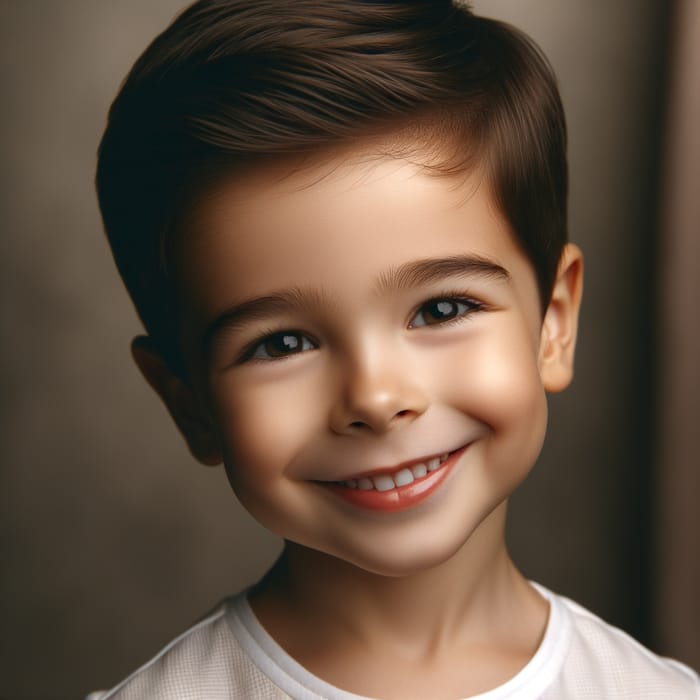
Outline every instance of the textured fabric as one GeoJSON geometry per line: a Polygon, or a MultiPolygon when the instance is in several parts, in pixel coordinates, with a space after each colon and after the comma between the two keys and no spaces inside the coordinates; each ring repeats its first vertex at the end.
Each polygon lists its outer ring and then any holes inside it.
{"type": "MultiPolygon", "coordinates": [[[[213,613],[176,639],[151,661],[111,691],[90,694],[89,700],[275,700],[286,698],[297,700],[369,700],[341,690],[312,675],[281,649],[258,622],[243,593],[223,602],[213,613]]],[[[614,628],[573,602],[536,585],[536,589],[550,602],[550,616],[542,643],[529,663],[509,682],[470,700],[604,700],[700,700],[700,680],[694,672],[680,663],[656,656],[619,629],[614,628]]]]}

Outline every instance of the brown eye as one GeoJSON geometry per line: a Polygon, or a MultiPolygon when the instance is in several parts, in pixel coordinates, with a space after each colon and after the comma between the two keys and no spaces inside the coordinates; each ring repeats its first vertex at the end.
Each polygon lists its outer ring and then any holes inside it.
{"type": "Polygon", "coordinates": [[[256,345],[252,350],[249,356],[250,358],[266,360],[274,359],[300,353],[315,348],[315,346],[309,338],[300,332],[281,332],[270,335],[256,345]]]}
{"type": "Polygon", "coordinates": [[[478,308],[477,304],[466,300],[446,299],[436,299],[423,304],[417,312],[410,323],[410,327],[417,327],[441,324],[463,317],[467,315],[478,308]]]}

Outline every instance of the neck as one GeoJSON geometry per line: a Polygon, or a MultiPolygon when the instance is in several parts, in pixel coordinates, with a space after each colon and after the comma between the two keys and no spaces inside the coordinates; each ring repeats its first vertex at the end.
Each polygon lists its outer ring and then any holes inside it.
{"type": "Polygon", "coordinates": [[[406,650],[418,655],[439,654],[442,646],[489,644],[512,627],[513,608],[528,595],[528,587],[509,559],[504,542],[505,503],[485,520],[456,554],[436,567],[407,576],[389,577],[368,572],[329,555],[288,542],[280,559],[251,596],[251,604],[264,626],[287,649],[300,646],[292,631],[313,629],[317,638],[354,640],[368,648],[406,650]],[[296,626],[295,620],[304,622],[296,626]]]}
{"type": "Polygon", "coordinates": [[[389,577],[371,573],[331,556],[288,542],[281,558],[250,596],[250,602],[257,617],[273,638],[307,670],[338,687],[363,696],[399,700],[431,697],[437,700],[474,695],[496,687],[515,675],[535,653],[546,627],[547,605],[514,568],[504,545],[505,507],[503,503],[481,523],[458,552],[443,563],[410,576],[389,577]]]}

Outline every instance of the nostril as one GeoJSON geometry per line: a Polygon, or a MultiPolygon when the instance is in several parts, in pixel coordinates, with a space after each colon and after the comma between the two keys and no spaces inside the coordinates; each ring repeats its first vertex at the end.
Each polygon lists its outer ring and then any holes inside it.
{"type": "Polygon", "coordinates": [[[396,413],[396,417],[402,417],[406,415],[410,414],[410,410],[406,409],[405,410],[401,410],[396,413]]]}

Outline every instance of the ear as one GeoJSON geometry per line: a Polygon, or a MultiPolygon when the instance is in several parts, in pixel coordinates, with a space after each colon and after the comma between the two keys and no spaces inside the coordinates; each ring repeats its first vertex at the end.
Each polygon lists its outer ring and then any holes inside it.
{"type": "Polygon", "coordinates": [[[200,401],[192,388],[183,380],[172,372],[165,361],[155,348],[150,338],[146,336],[138,336],[132,341],[131,350],[134,360],[147,382],[161,398],[185,439],[192,454],[202,464],[213,466],[221,463],[222,457],[217,433],[212,422],[203,409],[200,401]]]}
{"type": "Polygon", "coordinates": [[[545,390],[549,392],[559,392],[566,388],[572,381],[579,312],[583,287],[583,257],[579,248],[573,244],[567,244],[564,249],[559,264],[551,298],[544,317],[541,332],[539,352],[539,362],[540,374],[545,390]]]}

